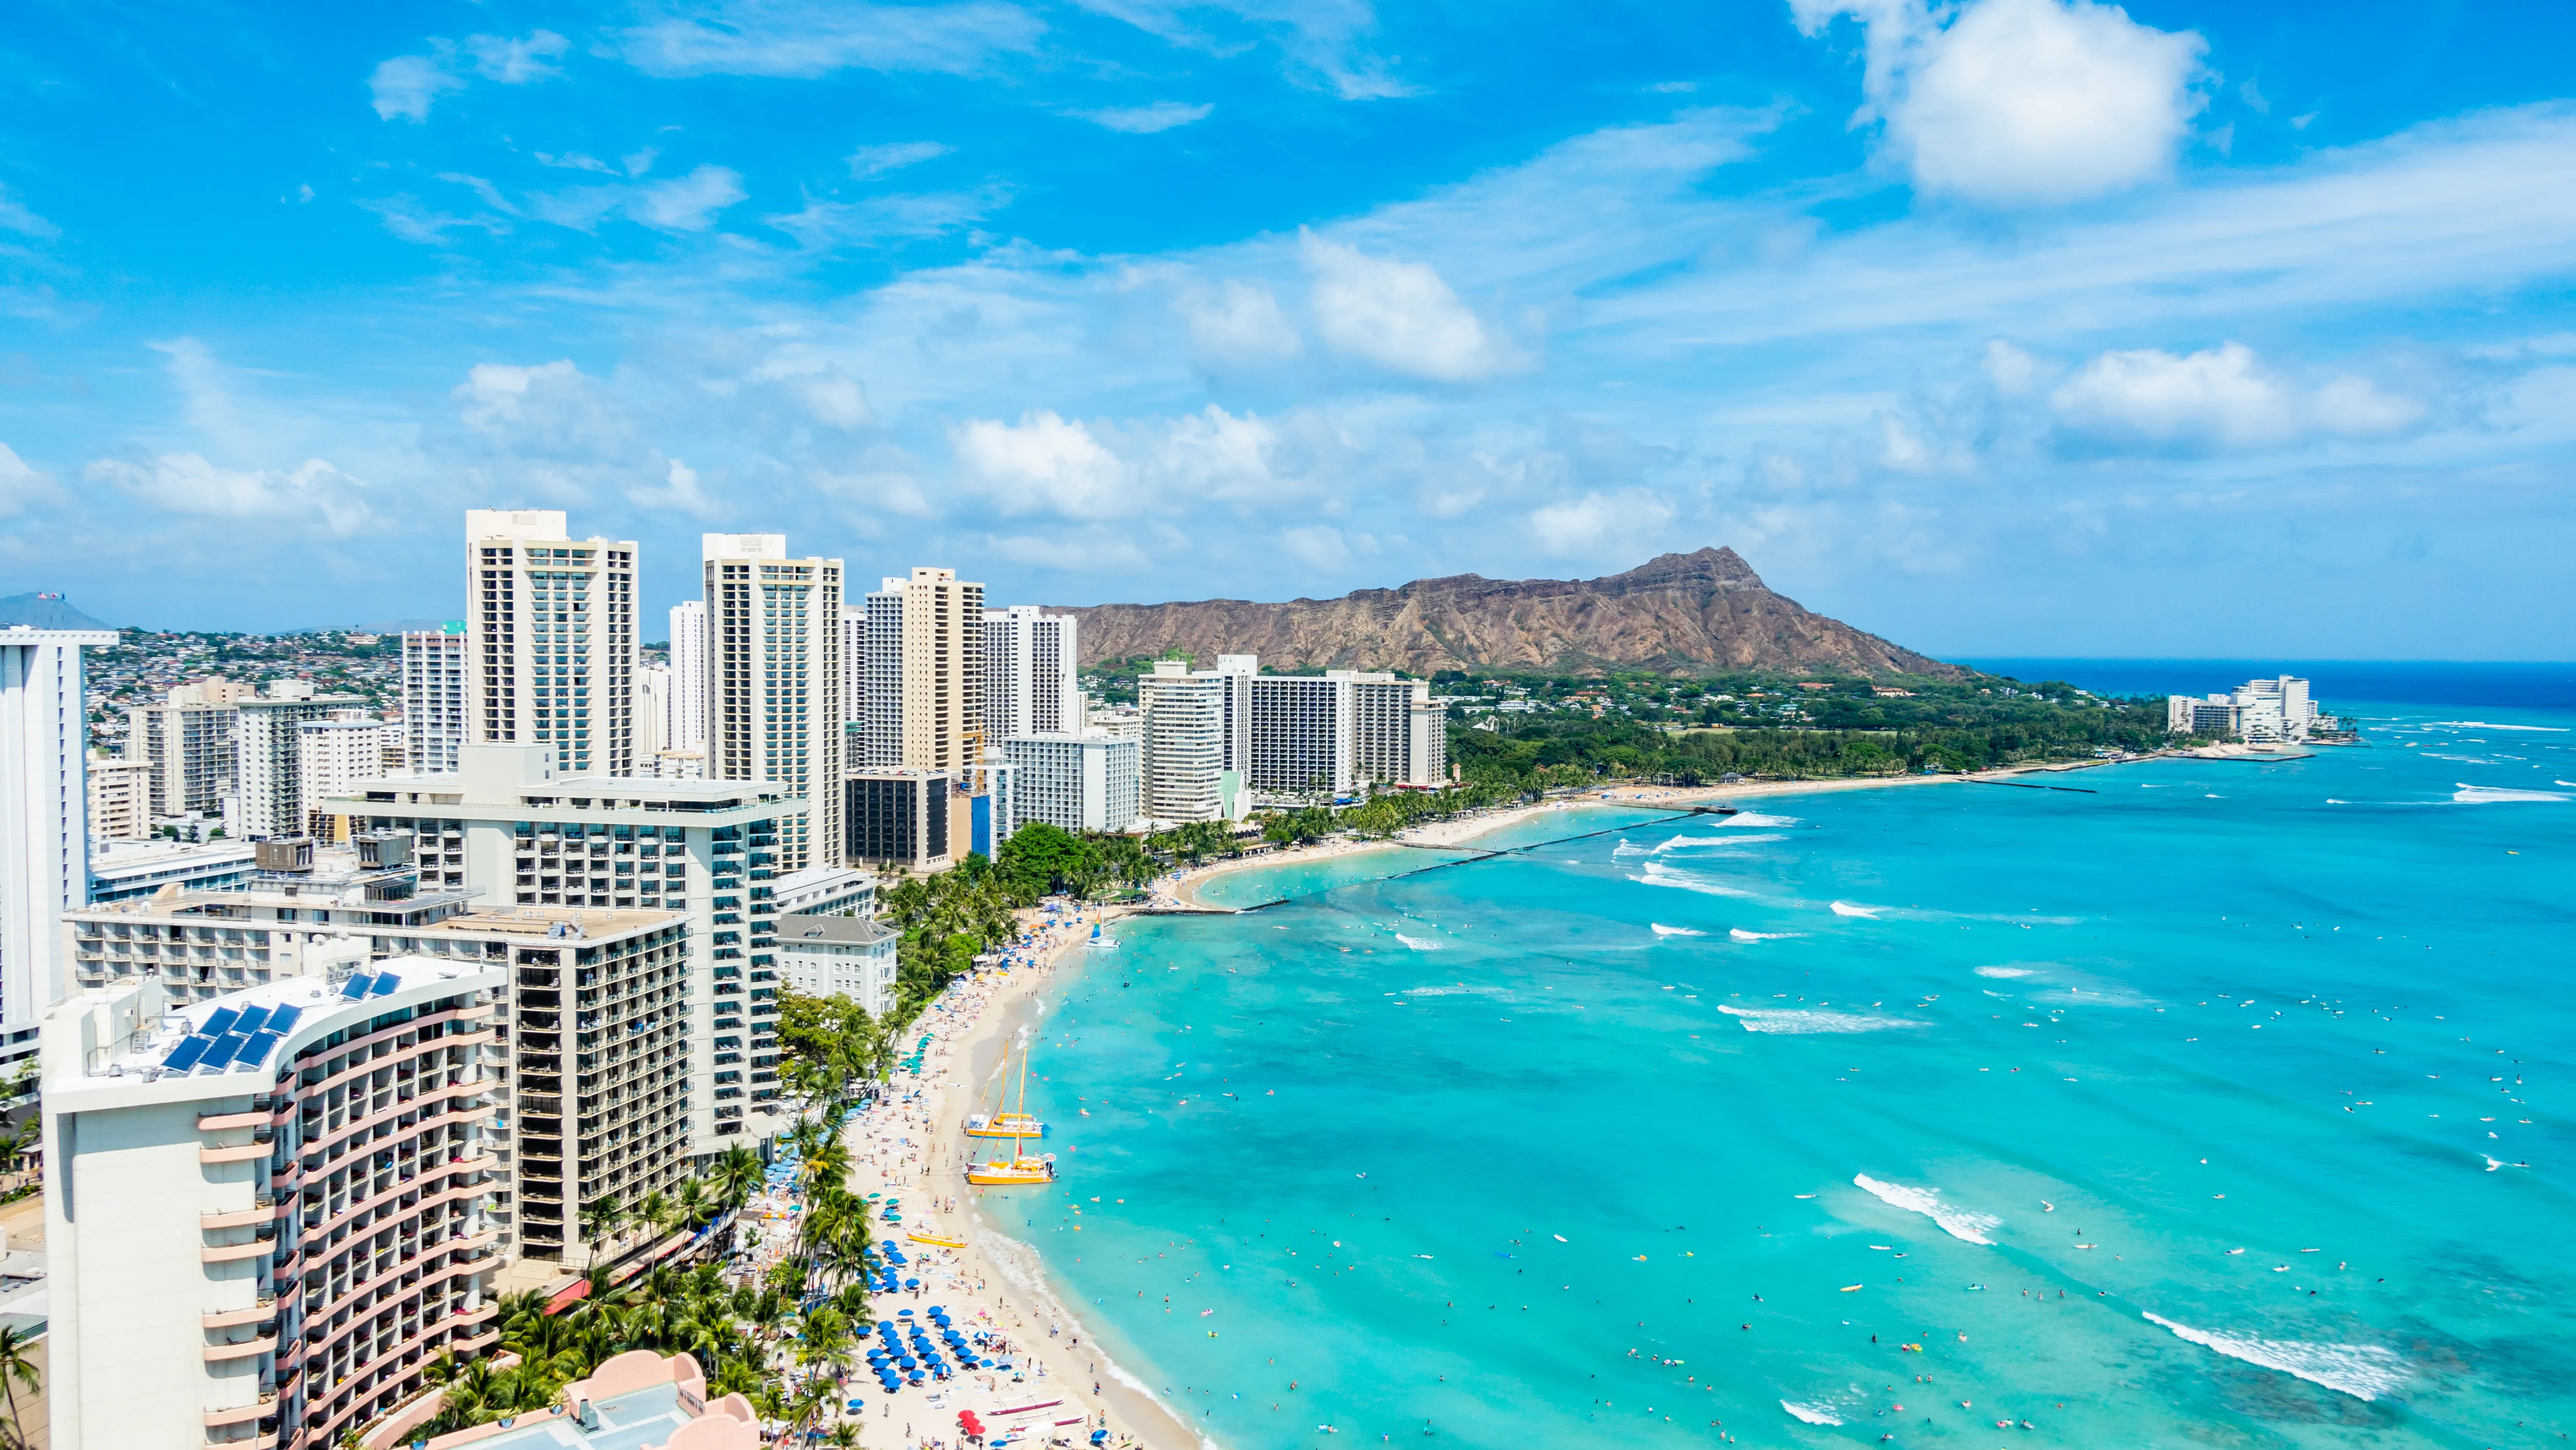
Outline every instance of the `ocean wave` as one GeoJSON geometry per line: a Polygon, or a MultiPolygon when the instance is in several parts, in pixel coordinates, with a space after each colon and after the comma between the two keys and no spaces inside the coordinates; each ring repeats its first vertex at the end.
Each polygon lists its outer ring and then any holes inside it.
{"type": "Polygon", "coordinates": [[[2443,722],[2428,722],[2426,728],[2475,728],[2545,733],[2569,733],[2571,727],[2549,727],[2526,725],[2503,724],[2477,721],[2447,721],[2443,722]]]}
{"type": "Polygon", "coordinates": [[[1784,1411],[1801,1421],[1812,1425],[1839,1426],[1844,1422],[1823,1406],[1797,1403],[1783,1399],[1779,1402],[1784,1411]]]}
{"type": "Polygon", "coordinates": [[[1856,1174],[1853,1183],[1890,1206],[1928,1216],[1948,1234],[1965,1242],[1988,1246],[1994,1242],[1987,1234],[2001,1224],[2000,1218],[1957,1208],[1942,1202],[1937,1189],[1912,1187],[1880,1181],[1863,1174],[1856,1174]]]}
{"type": "Polygon", "coordinates": [[[1749,931],[1741,928],[1730,928],[1729,935],[1732,940],[1740,942],[1755,942],[1769,940],[1783,939],[1800,935],[1800,933],[1762,933],[1749,931]]]}
{"type": "Polygon", "coordinates": [[[1766,828],[1776,828],[1793,826],[1800,823],[1800,818],[1764,814],[1756,812],[1740,812],[1733,816],[1725,818],[1720,822],[1721,827],[1766,828]]]}
{"type": "Polygon", "coordinates": [[[2454,803],[2473,804],[2524,802],[2565,802],[2576,798],[2560,792],[2480,786],[2457,782],[2458,787],[2452,798],[2454,803]]]}
{"type": "Polygon", "coordinates": [[[2238,1360],[2284,1373],[2366,1401],[2397,1391],[2408,1377],[2404,1361],[2395,1352],[2376,1345],[2330,1344],[2237,1337],[2197,1329],[2146,1311],[2142,1316],[2184,1340],[2238,1360]]]}
{"type": "Polygon", "coordinates": [[[1670,926],[1659,923],[1650,923],[1651,930],[1659,937],[1686,936],[1692,937],[1705,936],[1705,931],[1684,927],[1670,926]]]}
{"type": "MultiPolygon", "coordinates": [[[[1043,1313],[1069,1326],[1082,1327],[1084,1321],[1057,1297],[1049,1287],[1042,1258],[1033,1246],[983,1226],[979,1216],[974,1240],[998,1273],[1043,1313]]],[[[1106,1375],[1128,1387],[1147,1400],[1170,1413],[1171,1407],[1141,1380],[1104,1353],[1098,1361],[1106,1375]]],[[[1096,1349],[1098,1336],[1093,1334],[1096,1349]]]]}
{"type": "Polygon", "coordinates": [[[1863,905],[1837,900],[1830,903],[1830,908],[1834,914],[1845,917],[1875,920],[1879,913],[1889,908],[1863,905]]]}
{"type": "Polygon", "coordinates": [[[2016,967],[1996,966],[1981,966],[1974,969],[1977,975],[1993,978],[2018,978],[2033,975],[2032,969],[2016,967]]]}
{"type": "Polygon", "coordinates": [[[1775,833],[1753,833],[1741,835],[1721,836],[1676,836],[1668,839],[1653,849],[1655,853],[1678,850],[1727,848],[1784,839],[1783,835],[1775,833]]]}
{"type": "Polygon", "coordinates": [[[1648,885],[1683,889],[1714,895],[1743,898],[1754,896],[1753,892],[1725,885],[1696,874],[1649,860],[1642,869],[1642,875],[1632,878],[1648,885]]]}
{"type": "Polygon", "coordinates": [[[1639,847],[1623,838],[1614,849],[1612,855],[1613,859],[1647,856],[1653,854],[1653,848],[1639,847]]]}
{"type": "Polygon", "coordinates": [[[1812,1034],[1847,1034],[1899,1029],[1917,1029],[1929,1027],[1931,1023],[1910,1019],[1836,1013],[1807,1009],[1742,1008],[1721,1004],[1718,1011],[1737,1019],[1747,1032],[1801,1035],[1812,1034]]]}
{"type": "Polygon", "coordinates": [[[1442,945],[1436,941],[1415,938],[1401,933],[1395,933],[1396,939],[1414,951],[1432,951],[1442,949],[1442,945]]]}

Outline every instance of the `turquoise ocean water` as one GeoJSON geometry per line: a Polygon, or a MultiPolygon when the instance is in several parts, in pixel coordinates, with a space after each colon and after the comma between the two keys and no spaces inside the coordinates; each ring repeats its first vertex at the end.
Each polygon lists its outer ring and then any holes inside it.
{"type": "Polygon", "coordinates": [[[1228,877],[1236,901],[1290,900],[1244,916],[1134,920],[1045,998],[1033,1105],[1055,1122],[1061,1184],[983,1204],[1034,1246],[1111,1355],[1222,1446],[1539,1445],[2542,1445],[2576,1429],[2576,1146],[2567,1073],[2576,1043],[2576,709],[2441,706],[2376,710],[2367,745],[2280,764],[2153,763],[2045,778],[2092,793],[1954,785],[1767,798],[1727,821],[1598,808],[1558,814],[1487,842],[1531,848],[1463,865],[1411,850],[1228,877]]]}

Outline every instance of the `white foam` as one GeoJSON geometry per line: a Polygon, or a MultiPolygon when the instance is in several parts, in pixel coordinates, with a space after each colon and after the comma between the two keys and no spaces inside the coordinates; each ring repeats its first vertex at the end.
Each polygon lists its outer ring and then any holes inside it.
{"type": "Polygon", "coordinates": [[[2404,1361],[2395,1352],[2376,1345],[2328,1344],[2237,1337],[2196,1329],[2145,1311],[2143,1318],[2173,1332],[2177,1337],[2235,1359],[2285,1373],[2365,1401],[2396,1391],[2408,1379],[2404,1361]]]}
{"type": "Polygon", "coordinates": [[[1779,1402],[1785,1411],[1803,1422],[1814,1425],[1839,1426],[1844,1423],[1823,1406],[1798,1404],[1784,1399],[1779,1402]]]}
{"type": "Polygon", "coordinates": [[[2026,977],[2033,974],[2031,969],[2001,966],[1981,966],[1974,969],[1976,974],[1984,977],[2005,979],[2026,977]]]}
{"type": "Polygon", "coordinates": [[[1771,832],[1735,836],[1676,836],[1653,848],[1653,854],[1680,850],[1729,848],[1787,839],[1782,835],[1771,832]]]}
{"type": "Polygon", "coordinates": [[[2458,788],[2452,798],[2454,803],[2475,804],[2521,802],[2566,802],[2576,797],[2559,792],[2479,786],[2457,782],[2458,788]]]}
{"type": "MultiPolygon", "coordinates": [[[[1072,1312],[1048,1287],[1042,1259],[1034,1247],[985,1227],[978,1217],[975,1241],[999,1274],[1028,1297],[1047,1315],[1067,1325],[1082,1325],[1081,1317],[1072,1312]]],[[[1178,1419],[1177,1413],[1146,1384],[1104,1353],[1098,1361],[1107,1375],[1178,1419]]],[[[1098,1335],[1093,1333],[1094,1347],[1098,1348],[1098,1335]]]]}
{"type": "Polygon", "coordinates": [[[1740,942],[1754,942],[1789,938],[1801,934],[1797,933],[1758,933],[1739,928],[1730,928],[1729,935],[1732,940],[1740,942]]]}
{"type": "Polygon", "coordinates": [[[1837,916],[1875,920],[1880,912],[1888,908],[1868,906],[1836,900],[1830,903],[1830,908],[1837,916]]]}
{"type": "Polygon", "coordinates": [[[1648,861],[1644,866],[1642,875],[1633,879],[1647,885],[1677,888],[1714,895],[1740,898],[1754,896],[1753,892],[1723,885],[1696,874],[1671,867],[1655,861],[1648,861]]]}
{"type": "Polygon", "coordinates": [[[1623,838],[1613,851],[1613,859],[1651,855],[1652,849],[1636,846],[1623,838]]]}
{"type": "Polygon", "coordinates": [[[1652,931],[1659,937],[1681,936],[1696,937],[1707,935],[1704,931],[1685,927],[1669,926],[1659,923],[1650,923],[1652,931]]]}
{"type": "Polygon", "coordinates": [[[1436,941],[1416,938],[1400,933],[1395,933],[1396,939],[1414,951],[1432,951],[1442,949],[1442,945],[1436,941]]]}
{"type": "Polygon", "coordinates": [[[1988,1232],[2000,1226],[2000,1218],[1956,1208],[1942,1202],[1937,1189],[1912,1187],[1875,1180],[1865,1174],[1856,1174],[1853,1183],[1894,1208],[1926,1215],[1951,1236],[1973,1244],[1992,1246],[1988,1232]]]}
{"type": "Polygon", "coordinates": [[[1733,816],[1725,818],[1719,823],[1721,827],[1768,828],[1778,828],[1798,825],[1800,818],[1764,814],[1755,812],[1740,812],[1733,816]]]}
{"type": "Polygon", "coordinates": [[[1718,1011],[1736,1018],[1747,1032],[1802,1035],[1807,1034],[1846,1034],[1898,1029],[1917,1029],[1932,1026],[1927,1022],[1907,1019],[1827,1012],[1809,1009],[1772,1009],[1742,1008],[1721,1004],[1718,1011]]]}
{"type": "Polygon", "coordinates": [[[2505,724],[2476,721],[2458,721],[2454,722],[2428,722],[2428,728],[2476,728],[2547,733],[2569,733],[2569,727],[2551,727],[2505,724]]]}

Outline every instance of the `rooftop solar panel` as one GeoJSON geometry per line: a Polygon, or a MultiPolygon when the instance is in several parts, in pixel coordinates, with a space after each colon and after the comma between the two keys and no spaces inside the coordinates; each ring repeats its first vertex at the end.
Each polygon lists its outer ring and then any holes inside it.
{"type": "Polygon", "coordinates": [[[220,1037],[230,1030],[240,1014],[237,1008],[223,1007],[211,1014],[196,1030],[200,1034],[209,1037],[220,1037]]]}
{"type": "Polygon", "coordinates": [[[265,1027],[271,1010],[266,1006],[252,1005],[241,1009],[241,1014],[231,1027],[230,1032],[245,1034],[255,1033],[265,1027]]]}
{"type": "Polygon", "coordinates": [[[300,1019],[302,1008],[292,1004],[281,1004],[271,1015],[267,1024],[267,1031],[282,1034],[291,1030],[300,1019]]]}
{"type": "Polygon", "coordinates": [[[258,1066],[264,1063],[275,1050],[283,1034],[271,1029],[265,1029],[251,1035],[247,1042],[236,1055],[233,1066],[237,1069],[258,1066]]]}
{"type": "Polygon", "coordinates": [[[369,994],[374,997],[388,995],[399,989],[401,984],[398,975],[386,971],[378,976],[369,994]]]}
{"type": "Polygon", "coordinates": [[[235,1055],[248,1040],[244,1037],[229,1034],[213,1041],[198,1064],[206,1069],[219,1071],[230,1065],[235,1055]]]}
{"type": "Polygon", "coordinates": [[[192,1035],[182,1040],[178,1047],[165,1060],[163,1065],[167,1070],[175,1072],[187,1072],[195,1066],[208,1048],[213,1045],[211,1039],[192,1035]]]}
{"type": "Polygon", "coordinates": [[[341,993],[344,999],[355,1000],[365,996],[373,979],[371,974],[360,973],[352,975],[344,984],[341,993]]]}

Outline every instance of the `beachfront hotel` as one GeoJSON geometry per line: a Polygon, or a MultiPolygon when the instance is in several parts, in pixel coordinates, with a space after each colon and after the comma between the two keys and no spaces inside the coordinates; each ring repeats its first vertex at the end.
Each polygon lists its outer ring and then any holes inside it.
{"type": "Polygon", "coordinates": [[[2276,677],[2258,677],[2226,693],[2212,693],[2204,697],[2173,695],[2168,697],[2168,733],[2238,738],[2251,745],[2303,741],[2336,728],[2336,719],[2323,715],[2311,696],[2309,680],[2283,674],[2276,677]]]}
{"type": "Polygon", "coordinates": [[[804,804],[783,787],[763,782],[660,779],[559,773],[553,746],[468,745],[454,774],[381,778],[321,803],[325,812],[347,816],[357,830],[439,839],[463,862],[464,883],[489,909],[570,907],[617,911],[675,911],[688,917],[685,1082],[707,1086],[687,1097],[690,1157],[756,1144],[780,1126],[770,1107],[777,1099],[775,919],[775,823],[804,804]],[[719,1071],[738,1072],[741,1081],[716,1082],[719,1071]]]}
{"type": "Polygon", "coordinates": [[[822,557],[789,558],[784,534],[709,534],[701,536],[706,642],[707,777],[714,780],[776,782],[804,804],[776,822],[775,866],[786,872],[844,860],[842,670],[842,560],[822,557]]]}
{"type": "Polygon", "coordinates": [[[1139,760],[1141,812],[1146,819],[1165,824],[1242,819],[1249,815],[1253,797],[1245,779],[1250,757],[1252,656],[1220,656],[1218,670],[1192,672],[1187,661],[1162,660],[1136,682],[1142,725],[1139,760]]]}
{"type": "Polygon", "coordinates": [[[468,583],[466,697],[467,727],[475,743],[552,744],[565,768],[575,773],[626,776],[636,770],[632,700],[638,653],[636,606],[637,548],[632,541],[569,539],[566,513],[550,510],[469,510],[465,526],[468,583]]]}
{"type": "Polygon", "coordinates": [[[994,745],[1016,736],[1078,732],[1082,725],[1082,701],[1076,669],[1078,655],[1077,620],[1070,616],[1044,614],[1035,605],[986,609],[983,626],[985,650],[982,669],[983,739],[994,745]]]}
{"type": "Polygon", "coordinates": [[[1070,832],[1126,832],[1139,815],[1139,741],[1100,734],[1047,733],[1011,736],[1002,743],[1003,756],[1015,770],[1014,794],[1017,820],[1044,822],[1070,832]]]}
{"type": "Polygon", "coordinates": [[[873,920],[850,915],[784,915],[780,921],[780,958],[785,980],[800,993],[815,996],[838,996],[857,1003],[874,1018],[893,1010],[898,933],[873,920]]]}
{"type": "Polygon", "coordinates": [[[1160,661],[1137,681],[1143,728],[1143,814],[1157,821],[1235,819],[1255,804],[1292,805],[1347,797],[1364,786],[1432,788],[1446,783],[1445,706],[1431,697],[1429,684],[1382,672],[1335,670],[1309,675],[1262,674],[1253,655],[1220,655],[1213,671],[1193,671],[1182,661],[1160,661]]]}
{"type": "Polygon", "coordinates": [[[42,1029],[52,1444],[62,1450],[209,1445],[315,1450],[423,1388],[422,1369],[441,1350],[476,1353],[496,1342],[489,1288],[503,1242],[494,1207],[500,1047],[492,1021],[508,975],[500,966],[404,958],[334,981],[303,976],[183,1005],[150,976],[74,995],[47,1012],[42,1029]]]}

